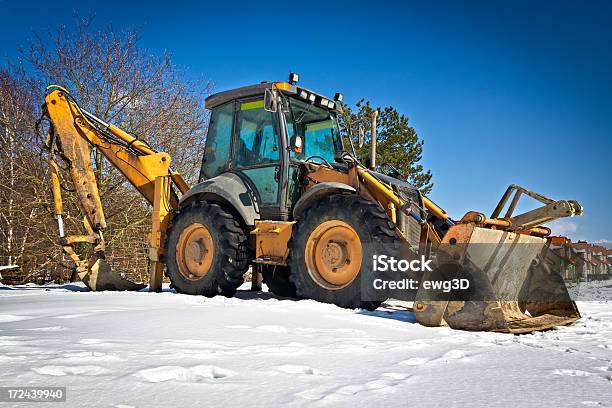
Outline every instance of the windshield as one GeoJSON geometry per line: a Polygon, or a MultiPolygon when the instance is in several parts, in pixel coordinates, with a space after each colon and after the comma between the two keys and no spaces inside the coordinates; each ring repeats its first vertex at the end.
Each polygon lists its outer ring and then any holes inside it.
{"type": "Polygon", "coordinates": [[[342,150],[342,144],[338,129],[337,118],[329,111],[291,97],[283,101],[289,104],[289,111],[285,112],[287,124],[287,132],[290,142],[296,135],[302,137],[303,144],[302,153],[297,153],[291,150],[291,158],[299,160],[306,160],[310,158],[320,162],[322,158],[330,163],[334,162],[335,153],[342,150]]]}

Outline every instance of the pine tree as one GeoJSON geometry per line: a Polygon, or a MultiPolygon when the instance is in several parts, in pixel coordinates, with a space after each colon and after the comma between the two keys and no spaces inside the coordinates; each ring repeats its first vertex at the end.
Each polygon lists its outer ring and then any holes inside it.
{"type": "MultiPolygon", "coordinates": [[[[430,193],[433,187],[431,171],[424,169],[420,162],[422,155],[424,141],[420,139],[414,128],[409,125],[409,120],[407,116],[398,112],[394,107],[388,106],[383,109],[377,108],[379,112],[377,124],[377,151],[376,158],[377,170],[385,169],[385,164],[393,166],[399,173],[398,178],[405,180],[426,194],[430,193]]],[[[369,101],[362,99],[352,108],[344,105],[344,111],[340,117],[340,123],[345,144],[350,151],[350,136],[359,159],[364,164],[369,157],[371,137],[370,131],[371,123],[371,116],[374,110],[369,101]],[[364,130],[365,142],[362,147],[358,146],[360,128],[364,130]]]]}

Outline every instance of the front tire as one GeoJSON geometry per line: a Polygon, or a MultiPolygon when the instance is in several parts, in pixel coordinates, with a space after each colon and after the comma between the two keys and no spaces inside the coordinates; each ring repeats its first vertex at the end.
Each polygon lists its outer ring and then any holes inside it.
{"type": "Polygon", "coordinates": [[[190,206],[182,209],[173,217],[166,244],[166,257],[167,275],[171,282],[171,286],[179,293],[211,297],[219,294],[229,297],[233,296],[244,280],[243,276],[248,266],[245,233],[233,216],[216,203],[195,202],[190,206]]]}
{"type": "Polygon", "coordinates": [[[399,253],[400,243],[394,225],[380,206],[357,195],[347,195],[335,194],[324,197],[312,205],[295,225],[289,244],[289,255],[288,262],[291,272],[289,277],[296,287],[298,296],[327,303],[331,303],[344,308],[360,308],[370,310],[376,309],[385,299],[376,299],[381,295],[372,291],[370,283],[375,277],[370,262],[373,256],[379,253],[399,253]]]}

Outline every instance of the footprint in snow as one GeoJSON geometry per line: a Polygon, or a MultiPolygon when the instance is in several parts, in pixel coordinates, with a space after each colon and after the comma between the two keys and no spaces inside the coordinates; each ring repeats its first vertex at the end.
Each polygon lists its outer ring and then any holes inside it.
{"type": "Polygon", "coordinates": [[[412,376],[410,375],[405,373],[401,373],[389,372],[387,373],[383,373],[382,376],[392,378],[390,379],[399,380],[405,380],[412,376]]]}
{"type": "Polygon", "coordinates": [[[407,381],[411,377],[400,373],[386,373],[382,375],[387,378],[374,380],[361,384],[349,384],[334,388],[325,388],[321,387],[300,392],[295,395],[310,400],[320,400],[329,398],[333,399],[351,397],[358,394],[369,392],[375,392],[384,393],[393,392],[394,387],[407,381]]]}
{"type": "Polygon", "coordinates": [[[276,370],[287,374],[295,374],[316,375],[326,375],[322,371],[305,365],[283,365],[275,367],[276,370]]]}
{"type": "Polygon", "coordinates": [[[352,384],[340,387],[333,393],[335,394],[344,395],[348,396],[353,395],[366,391],[380,390],[392,385],[390,382],[383,380],[375,380],[362,384],[352,384]]]}
{"type": "Polygon", "coordinates": [[[56,376],[76,375],[83,376],[96,376],[100,375],[109,374],[110,370],[99,366],[91,365],[72,366],[52,365],[47,365],[31,369],[39,374],[43,375],[56,376]]]}
{"type": "Polygon", "coordinates": [[[447,352],[440,358],[445,359],[454,359],[458,360],[459,359],[463,359],[467,357],[467,353],[465,351],[457,349],[455,349],[447,352]]]}
{"type": "Polygon", "coordinates": [[[148,382],[155,383],[163,382],[173,380],[181,382],[194,383],[201,382],[205,380],[214,380],[221,379],[233,376],[234,372],[217,366],[207,365],[198,365],[193,367],[171,366],[163,366],[140,370],[132,375],[136,377],[148,382]]]}
{"type": "Polygon", "coordinates": [[[447,363],[454,360],[454,361],[469,360],[469,356],[467,352],[463,350],[453,349],[448,351],[442,355],[437,358],[433,359],[424,358],[416,357],[405,360],[399,363],[401,365],[405,365],[416,366],[424,364],[430,362],[440,362],[447,363]]]}
{"type": "Polygon", "coordinates": [[[580,370],[572,369],[557,369],[553,371],[553,374],[562,376],[581,377],[587,377],[595,375],[595,374],[588,372],[580,370]]]}
{"type": "Polygon", "coordinates": [[[107,361],[122,361],[119,357],[105,353],[101,352],[93,351],[85,351],[81,352],[67,353],[62,356],[62,361],[67,362],[83,362],[94,361],[98,362],[107,361]]]}
{"type": "Polygon", "coordinates": [[[423,348],[431,346],[431,342],[425,339],[414,339],[406,342],[405,346],[408,348],[423,348]]]}
{"type": "Polygon", "coordinates": [[[493,342],[495,345],[502,346],[506,346],[514,344],[516,342],[512,339],[494,339],[493,342]]]}
{"type": "Polygon", "coordinates": [[[414,357],[403,361],[398,364],[402,365],[415,366],[422,365],[428,362],[430,360],[427,358],[418,357],[414,357]]]}

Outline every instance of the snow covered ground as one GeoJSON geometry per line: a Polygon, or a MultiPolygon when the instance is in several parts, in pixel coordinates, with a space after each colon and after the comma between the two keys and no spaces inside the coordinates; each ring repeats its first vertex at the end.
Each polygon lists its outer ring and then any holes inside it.
{"type": "MultiPolygon", "coordinates": [[[[462,332],[444,328],[428,328],[417,325],[411,312],[392,304],[373,312],[350,311],[312,301],[282,300],[266,293],[240,292],[236,298],[203,298],[170,293],[89,293],[78,285],[0,287],[0,386],[67,386],[67,406],[84,407],[141,407],[160,406],[197,407],[232,406],[253,407],[291,406],[390,407],[477,406],[488,407],[612,407],[612,301],[578,302],[583,318],[573,326],[531,335],[462,332]]],[[[612,299],[612,283],[589,288],[602,298],[612,299]]]]}

